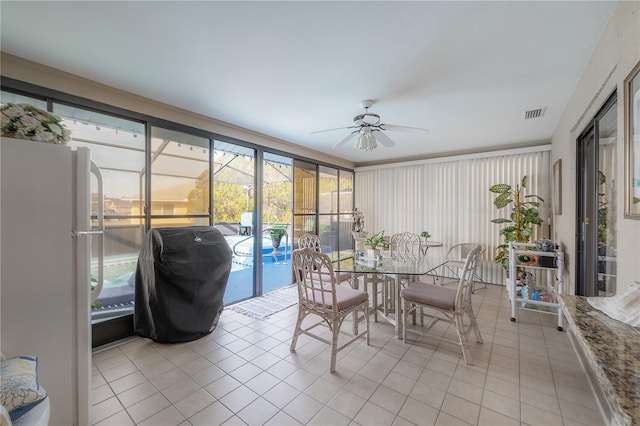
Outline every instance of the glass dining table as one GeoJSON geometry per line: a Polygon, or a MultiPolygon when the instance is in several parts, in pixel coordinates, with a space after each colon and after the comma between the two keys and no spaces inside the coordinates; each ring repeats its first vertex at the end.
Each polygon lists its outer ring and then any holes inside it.
{"type": "Polygon", "coordinates": [[[352,282],[353,287],[357,289],[359,285],[359,277],[364,276],[364,285],[376,278],[382,276],[395,279],[395,292],[392,301],[394,306],[390,309],[380,309],[380,305],[373,308],[378,309],[384,319],[394,325],[396,338],[402,338],[402,330],[401,303],[400,292],[402,288],[401,277],[410,281],[419,280],[427,275],[434,275],[435,271],[443,265],[444,261],[431,259],[424,256],[417,262],[402,262],[387,256],[383,256],[376,259],[371,259],[364,256],[359,256],[353,251],[347,251],[327,253],[331,260],[335,272],[351,272],[353,277],[352,282]]]}

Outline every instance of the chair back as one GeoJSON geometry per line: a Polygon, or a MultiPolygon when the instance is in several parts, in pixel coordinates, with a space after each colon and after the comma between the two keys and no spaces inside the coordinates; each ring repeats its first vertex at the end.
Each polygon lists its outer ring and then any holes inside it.
{"type": "Polygon", "coordinates": [[[296,249],[292,253],[292,257],[293,269],[297,285],[300,304],[305,306],[309,309],[318,313],[337,312],[337,303],[335,290],[336,284],[334,271],[330,258],[326,255],[315,250],[314,248],[308,247],[296,249]]]}
{"type": "Polygon", "coordinates": [[[484,251],[484,245],[477,243],[460,243],[452,246],[448,251],[446,256],[447,260],[458,261],[464,261],[468,256],[470,252],[474,250],[477,246],[481,246],[481,251],[480,256],[481,258],[484,251]]]}
{"type": "Polygon", "coordinates": [[[321,247],[321,241],[319,236],[314,234],[306,233],[298,239],[298,248],[311,248],[318,252],[322,252],[321,247]]]}
{"type": "Polygon", "coordinates": [[[418,263],[422,261],[423,257],[421,253],[421,239],[419,235],[407,232],[392,235],[389,242],[390,246],[390,253],[392,258],[397,261],[404,263],[418,263]]]}
{"type": "Polygon", "coordinates": [[[483,250],[482,245],[476,245],[476,247],[468,253],[463,267],[460,272],[460,279],[457,291],[455,305],[456,312],[459,310],[464,311],[471,302],[471,298],[473,286],[473,277],[480,260],[480,256],[483,250]]]}
{"type": "Polygon", "coordinates": [[[253,222],[253,213],[251,212],[242,212],[240,218],[240,225],[245,227],[249,227],[252,226],[253,222]]]}

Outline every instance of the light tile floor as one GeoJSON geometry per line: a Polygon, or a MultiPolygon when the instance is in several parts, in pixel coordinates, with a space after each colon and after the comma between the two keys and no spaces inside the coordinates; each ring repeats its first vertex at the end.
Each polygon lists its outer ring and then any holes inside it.
{"type": "MultiPolygon", "coordinates": [[[[566,333],[556,331],[556,316],[522,311],[518,322],[511,322],[509,303],[504,287],[491,285],[472,296],[484,344],[472,343],[474,366],[466,365],[457,346],[413,334],[413,344],[405,344],[393,336],[393,327],[385,322],[371,323],[371,343],[367,347],[363,339],[339,353],[337,373],[329,374],[329,346],[305,336],[300,337],[296,353],[290,353],[289,346],[297,311],[294,306],[265,320],[256,320],[227,309],[223,312],[219,325],[212,334],[194,342],[179,344],[158,344],[148,339],[136,338],[93,354],[92,423],[98,425],[281,425],[487,425],[604,425],[585,376],[576,358],[566,333]]],[[[351,324],[345,323],[342,330],[350,330],[351,324]]]]}

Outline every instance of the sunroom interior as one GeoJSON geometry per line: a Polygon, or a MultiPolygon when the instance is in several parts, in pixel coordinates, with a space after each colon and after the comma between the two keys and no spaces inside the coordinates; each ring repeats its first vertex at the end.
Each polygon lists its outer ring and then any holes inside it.
{"type": "MultiPolygon", "coordinates": [[[[640,276],[640,215],[627,214],[628,147],[625,81],[640,59],[640,10],[638,2],[616,2],[572,87],[562,87],[568,95],[547,138],[535,140],[514,140],[497,145],[485,139],[473,148],[385,158],[378,146],[377,157],[353,157],[365,151],[345,155],[235,123],[182,106],[172,105],[123,87],[85,77],[80,67],[71,71],[45,56],[36,58],[26,46],[1,43],[1,103],[28,103],[60,115],[72,133],[71,148],[88,147],[104,178],[104,204],[100,208],[92,190],[92,225],[105,221],[105,262],[102,270],[93,258],[91,274],[104,279],[91,308],[92,341],[79,343],[71,352],[92,351],[89,395],[64,400],[65,388],[54,383],[77,367],[68,365],[58,370],[46,350],[55,333],[41,331],[42,314],[54,309],[36,295],[10,292],[13,284],[2,275],[2,350],[6,356],[33,355],[39,358],[43,384],[51,396],[51,424],[223,424],[589,424],[615,424],[618,418],[640,419],[640,399],[636,390],[623,389],[631,402],[620,411],[607,405],[607,393],[587,365],[581,367],[566,329],[558,332],[554,316],[523,311],[512,323],[506,270],[494,260],[497,246],[503,243],[500,227],[490,221],[503,214],[493,204],[495,196],[487,189],[498,183],[517,184],[527,176],[527,192],[545,199],[539,210],[544,224],[536,229],[530,240],[551,240],[564,254],[563,294],[613,297],[631,291],[640,276]],[[137,257],[146,232],[153,227],[214,226],[222,232],[234,255],[224,303],[227,307],[295,284],[290,256],[303,233],[318,234],[324,252],[352,251],[354,210],[364,213],[365,230],[371,233],[429,232],[437,244],[426,252],[430,262],[440,262],[452,245],[472,241],[486,247],[477,272],[488,287],[473,294],[484,344],[472,346],[476,365],[467,367],[458,348],[419,339],[416,344],[404,344],[383,321],[372,324],[371,347],[359,343],[338,358],[338,373],[328,375],[326,347],[302,338],[295,353],[288,350],[297,310],[294,305],[260,321],[226,308],[216,329],[208,338],[188,344],[162,345],[132,335],[133,297],[137,257]],[[586,164],[580,142],[594,129],[599,138],[598,199],[607,216],[597,235],[609,262],[595,273],[595,294],[583,294],[588,274],[581,268],[581,181],[586,164]],[[14,312],[8,304],[19,306],[30,340],[16,337],[14,312]],[[285,229],[283,241],[271,239],[270,229],[285,229]],[[252,222],[248,228],[240,219],[247,212],[252,222]]],[[[637,348],[628,349],[635,363],[640,364],[637,348]]],[[[3,7],[3,25],[12,9],[3,7]]],[[[499,132],[500,122],[487,124],[499,132]]],[[[3,242],[2,257],[11,248],[3,242]]],[[[10,184],[3,174],[2,186],[10,184]]]]}

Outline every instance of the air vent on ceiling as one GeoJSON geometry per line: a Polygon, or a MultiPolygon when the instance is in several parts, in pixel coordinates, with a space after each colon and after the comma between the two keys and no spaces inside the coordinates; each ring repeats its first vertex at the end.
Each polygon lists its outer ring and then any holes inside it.
{"type": "Polygon", "coordinates": [[[541,117],[544,113],[546,108],[538,108],[536,109],[528,110],[524,112],[524,119],[533,119],[541,117]]]}

